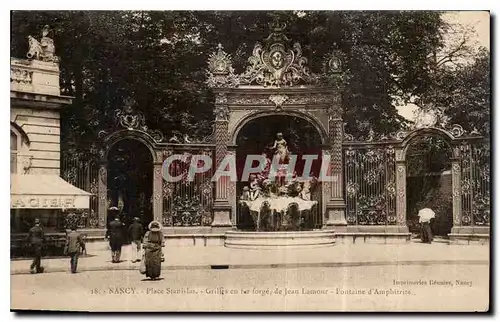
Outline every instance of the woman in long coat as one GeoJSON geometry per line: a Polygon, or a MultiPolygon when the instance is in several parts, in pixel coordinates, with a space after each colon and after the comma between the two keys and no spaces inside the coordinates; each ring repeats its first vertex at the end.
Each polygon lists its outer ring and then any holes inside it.
{"type": "Polygon", "coordinates": [[[164,242],[164,237],[163,233],[161,229],[161,224],[156,221],[152,221],[148,226],[149,231],[145,235],[143,240],[145,256],[146,276],[153,280],[158,279],[161,273],[162,249],[164,242]]]}

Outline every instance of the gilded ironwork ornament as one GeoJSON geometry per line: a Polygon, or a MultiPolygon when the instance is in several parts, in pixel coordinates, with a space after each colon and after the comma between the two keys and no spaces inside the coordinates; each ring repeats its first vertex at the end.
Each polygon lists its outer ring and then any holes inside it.
{"type": "Polygon", "coordinates": [[[269,95],[269,100],[275,104],[276,109],[281,109],[285,102],[287,101],[288,97],[285,95],[271,95],[270,97],[269,95]]]}
{"type": "Polygon", "coordinates": [[[161,132],[157,130],[153,130],[149,129],[145,122],[145,118],[143,113],[134,111],[134,107],[137,103],[132,98],[128,98],[124,100],[123,108],[115,110],[115,118],[118,125],[130,131],[135,130],[141,131],[146,133],[152,137],[156,142],[160,142],[164,140],[164,136],[161,132]]]}
{"type": "Polygon", "coordinates": [[[288,46],[289,40],[283,33],[285,26],[284,24],[276,23],[271,26],[272,30],[271,34],[264,41],[264,47],[258,42],[254,47],[252,55],[248,60],[249,65],[244,73],[240,75],[240,83],[249,85],[254,84],[265,86],[274,86],[278,87],[285,86],[293,86],[302,83],[314,83],[316,78],[309,70],[307,66],[307,58],[302,56],[302,49],[300,43],[295,43],[290,50],[288,46]]]}
{"type": "Polygon", "coordinates": [[[311,73],[307,66],[307,59],[302,56],[302,49],[300,43],[295,43],[290,49],[289,44],[290,40],[285,36],[283,32],[285,28],[285,24],[275,23],[271,25],[272,32],[264,41],[264,46],[259,43],[255,45],[251,56],[248,60],[249,64],[246,69],[242,74],[236,75],[232,67],[231,56],[222,50],[222,45],[219,44],[217,52],[212,54],[208,60],[207,81],[208,87],[237,87],[240,85],[252,85],[273,86],[277,87],[286,86],[291,86],[309,83],[316,83],[318,77],[311,73]]]}
{"type": "Polygon", "coordinates": [[[462,136],[466,133],[465,132],[462,126],[458,125],[459,124],[454,124],[449,131],[449,132],[453,137],[457,138],[462,136]]]}
{"type": "MultiPolygon", "coordinates": [[[[387,224],[391,225],[399,222],[396,215],[396,177],[395,150],[393,146],[377,147],[350,147],[344,150],[344,168],[346,191],[346,219],[349,224],[370,225],[383,225],[387,224]]],[[[404,170],[399,176],[405,176],[404,170]]]]}
{"type": "Polygon", "coordinates": [[[219,42],[217,52],[213,53],[209,56],[208,62],[207,77],[207,85],[212,88],[219,87],[237,87],[239,84],[239,80],[238,76],[234,74],[234,70],[232,66],[232,60],[230,55],[224,51],[222,46],[219,42]]]}
{"type": "Polygon", "coordinates": [[[325,72],[328,74],[338,74],[342,73],[343,66],[341,57],[342,57],[341,51],[339,50],[334,50],[326,57],[325,62],[325,72]]]}
{"type": "Polygon", "coordinates": [[[119,109],[115,111],[115,116],[118,123],[123,127],[129,130],[140,129],[145,125],[145,119],[144,115],[140,112],[136,113],[133,111],[133,107],[136,103],[133,99],[127,98],[129,99],[124,100],[123,109],[119,109]]]}
{"type": "Polygon", "coordinates": [[[227,121],[229,118],[229,109],[227,105],[223,104],[220,105],[216,104],[214,110],[216,121],[227,121]]]}

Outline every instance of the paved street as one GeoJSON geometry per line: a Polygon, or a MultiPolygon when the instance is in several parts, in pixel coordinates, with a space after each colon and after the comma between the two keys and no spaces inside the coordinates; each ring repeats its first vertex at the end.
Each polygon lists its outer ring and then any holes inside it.
{"type": "Polygon", "coordinates": [[[16,309],[91,310],[98,311],[118,310],[123,311],[188,311],[273,310],[318,310],[325,311],[360,310],[364,311],[377,310],[398,311],[423,309],[445,311],[449,310],[478,311],[486,310],[488,306],[488,264],[440,264],[436,265],[376,265],[345,267],[328,267],[237,269],[213,270],[207,269],[185,270],[164,270],[160,281],[147,281],[136,271],[125,270],[84,272],[73,275],[66,273],[49,273],[37,275],[11,275],[11,308],[16,309]],[[407,286],[394,284],[407,282],[427,284],[407,286]]]}
{"type": "MultiPolygon", "coordinates": [[[[411,243],[395,245],[358,244],[352,245],[337,245],[329,247],[294,249],[257,250],[233,249],[219,246],[203,247],[164,247],[166,261],[163,266],[164,269],[208,269],[213,265],[227,265],[231,268],[296,267],[308,267],[322,265],[326,267],[401,264],[421,264],[432,263],[436,264],[465,263],[489,263],[489,247],[485,245],[449,245],[442,243],[425,244],[419,243],[411,243]]],[[[139,264],[131,262],[132,257],[131,246],[123,247],[122,258],[123,262],[118,264],[110,263],[111,257],[107,243],[96,243],[88,245],[88,253],[91,257],[81,258],[78,266],[80,271],[119,270],[138,270],[139,264]]],[[[42,264],[48,272],[65,272],[69,270],[69,261],[66,257],[57,259],[43,259],[42,264]]],[[[29,274],[30,260],[13,260],[11,264],[11,274],[29,274]]]]}

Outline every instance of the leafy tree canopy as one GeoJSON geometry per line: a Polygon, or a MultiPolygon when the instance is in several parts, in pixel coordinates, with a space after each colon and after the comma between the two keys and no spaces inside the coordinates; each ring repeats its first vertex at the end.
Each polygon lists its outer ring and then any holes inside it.
{"type": "MultiPolygon", "coordinates": [[[[288,23],[287,34],[294,41],[300,42],[313,70],[319,72],[325,55],[335,48],[339,48],[343,53],[346,69],[346,84],[343,96],[346,131],[353,134],[366,134],[371,128],[378,133],[393,132],[408,125],[407,121],[398,114],[395,105],[416,96],[420,97],[429,92],[435,81],[432,71],[432,55],[444,46],[443,35],[446,25],[439,12],[376,12],[318,11],[297,12],[287,11],[270,12],[248,11],[241,12],[211,11],[14,11],[12,15],[11,56],[23,58],[27,51],[27,35],[38,35],[42,27],[48,23],[53,29],[57,55],[61,57],[61,86],[65,94],[75,96],[74,104],[63,115],[62,135],[64,144],[81,144],[85,146],[96,140],[98,131],[108,128],[113,119],[114,110],[121,107],[124,98],[131,96],[137,101],[139,110],[144,113],[149,127],[162,131],[167,137],[175,131],[201,137],[211,132],[213,96],[205,84],[206,59],[220,42],[233,57],[237,71],[242,71],[255,43],[268,36],[268,24],[277,17],[288,23]]],[[[470,79],[480,76],[468,75],[470,79]]]]}

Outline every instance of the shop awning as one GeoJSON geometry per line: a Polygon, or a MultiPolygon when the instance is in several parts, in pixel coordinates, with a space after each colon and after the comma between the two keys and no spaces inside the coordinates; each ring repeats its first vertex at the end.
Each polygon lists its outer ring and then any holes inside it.
{"type": "Polygon", "coordinates": [[[56,175],[11,175],[11,208],[26,209],[76,209],[78,208],[89,209],[89,199],[91,194],[72,185],[56,175]]]}

